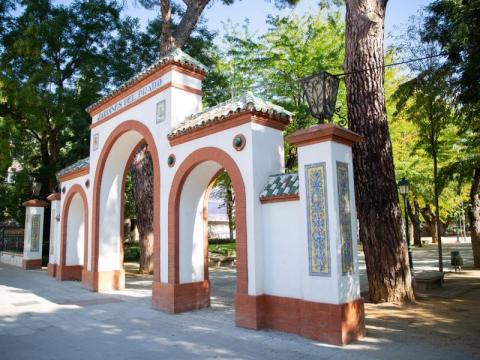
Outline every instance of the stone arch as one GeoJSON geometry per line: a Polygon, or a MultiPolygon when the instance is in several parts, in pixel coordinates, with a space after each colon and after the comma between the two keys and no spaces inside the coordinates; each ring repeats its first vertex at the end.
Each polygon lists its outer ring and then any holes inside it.
{"type": "Polygon", "coordinates": [[[180,208],[180,200],[183,187],[189,175],[197,166],[208,161],[212,161],[220,165],[230,176],[236,196],[236,204],[237,236],[236,240],[237,256],[237,294],[248,294],[248,275],[247,242],[246,207],[246,195],[244,181],[238,166],[233,158],[221,149],[213,147],[205,147],[192,152],[182,163],[179,167],[174,177],[170,191],[168,207],[169,211],[168,228],[168,251],[169,255],[168,274],[168,282],[171,284],[180,284],[180,230],[179,226],[180,220],[179,212],[180,208]]]}
{"type": "Polygon", "coordinates": [[[88,204],[87,197],[83,188],[78,184],[74,184],[69,190],[65,198],[61,214],[62,218],[61,238],[60,245],[60,256],[59,267],[57,273],[57,278],[60,280],[82,280],[82,269],[86,268],[88,257],[88,204]],[[83,247],[83,265],[67,267],[68,225],[69,216],[71,204],[76,196],[80,196],[83,207],[84,240],[83,247]]]}
{"type": "MultiPolygon", "coordinates": [[[[140,141],[146,142],[152,158],[154,182],[154,221],[153,225],[154,231],[154,281],[160,281],[160,179],[159,158],[156,145],[155,140],[148,127],[136,120],[129,120],[123,122],[114,129],[106,140],[102,148],[98,159],[95,173],[93,189],[92,224],[92,237],[90,277],[85,283],[85,286],[97,291],[112,288],[114,289],[121,288],[121,280],[118,274],[106,274],[104,277],[99,270],[100,240],[100,216],[102,203],[101,199],[102,181],[106,167],[105,166],[113,148],[116,143],[130,132],[139,134],[141,137],[140,141]]],[[[133,151],[137,148],[139,141],[136,141],[126,156],[126,164],[121,174],[117,174],[122,177],[120,188],[124,186],[125,177],[126,173],[125,169],[131,159],[133,151]]],[[[119,235],[122,231],[122,224],[120,224],[119,235]]]]}

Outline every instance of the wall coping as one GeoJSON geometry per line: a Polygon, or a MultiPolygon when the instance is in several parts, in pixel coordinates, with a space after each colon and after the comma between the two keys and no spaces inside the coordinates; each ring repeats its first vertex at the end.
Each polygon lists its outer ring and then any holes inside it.
{"type": "Polygon", "coordinates": [[[350,130],[338,126],[330,123],[325,124],[314,125],[308,128],[299,130],[286,137],[286,141],[292,145],[299,147],[327,141],[334,141],[349,146],[351,146],[363,140],[363,137],[350,130]]]}
{"type": "Polygon", "coordinates": [[[25,207],[45,207],[49,206],[49,203],[43,200],[35,199],[30,199],[32,200],[25,201],[22,205],[25,207]]]}

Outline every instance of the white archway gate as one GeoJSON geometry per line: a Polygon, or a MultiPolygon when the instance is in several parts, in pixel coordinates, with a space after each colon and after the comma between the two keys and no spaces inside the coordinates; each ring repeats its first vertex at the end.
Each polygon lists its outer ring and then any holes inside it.
{"type": "Polygon", "coordinates": [[[68,219],[64,215],[80,216],[80,212],[64,209],[77,203],[66,196],[72,188],[81,188],[87,200],[87,210],[85,260],[82,264],[81,281],[86,288],[96,291],[118,289],[124,286],[122,263],[122,202],[125,173],[131,154],[140,142],[146,141],[154,164],[154,195],[155,269],[152,296],[153,307],[172,313],[202,308],[210,305],[210,286],[206,261],[204,205],[209,184],[221,168],[229,173],[236,195],[237,233],[237,280],[235,307],[237,325],[254,329],[269,328],[292,332],[329,343],[344,344],[364,335],[364,314],[359,285],[353,175],[351,146],[361,138],[350,131],[331,125],[320,125],[294,133],[286,139],[298,148],[298,173],[284,174],[283,131],[289,123],[290,113],[249,93],[201,111],[201,84],[206,72],[205,67],[180,50],[171,53],[87,109],[92,117],[90,157],[63,170],[58,175],[62,192],[51,197],[56,209],[56,228],[51,234],[55,250],[50,256],[49,273],[62,272],[62,244],[64,237],[58,235],[63,225],[67,234],[81,233],[76,227],[82,220],[68,219]]]}

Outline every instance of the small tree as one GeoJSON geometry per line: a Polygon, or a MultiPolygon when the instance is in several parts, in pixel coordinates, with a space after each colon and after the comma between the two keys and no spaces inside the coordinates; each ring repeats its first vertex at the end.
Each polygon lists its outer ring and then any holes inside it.
{"type": "Polygon", "coordinates": [[[443,271],[443,259],[441,237],[439,195],[441,190],[439,175],[439,158],[444,147],[450,148],[452,144],[450,136],[445,136],[452,124],[454,115],[453,106],[447,83],[448,73],[442,69],[440,60],[438,56],[439,50],[435,43],[420,41],[421,29],[418,18],[413,17],[401,49],[403,53],[422,60],[409,63],[409,67],[414,77],[401,85],[396,91],[397,105],[398,112],[404,114],[408,120],[415,124],[418,136],[417,146],[423,148],[433,161],[434,207],[435,214],[434,219],[435,238],[438,244],[439,271],[443,271]]]}
{"type": "Polygon", "coordinates": [[[221,207],[225,207],[227,213],[229,229],[229,239],[231,242],[235,240],[235,236],[234,234],[236,226],[235,215],[235,196],[232,185],[231,180],[227,172],[223,171],[217,178],[214,184],[212,195],[213,197],[222,201],[221,207]]]}

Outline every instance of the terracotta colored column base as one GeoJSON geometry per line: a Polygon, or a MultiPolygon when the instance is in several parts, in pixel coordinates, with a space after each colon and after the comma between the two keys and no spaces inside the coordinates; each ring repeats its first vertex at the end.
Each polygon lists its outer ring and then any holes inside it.
{"type": "Polygon", "coordinates": [[[47,267],[47,271],[48,275],[52,277],[56,277],[57,264],[49,263],[48,263],[47,267]]]}
{"type": "Polygon", "coordinates": [[[123,269],[121,270],[103,271],[97,272],[82,270],[81,280],[82,282],[82,286],[92,291],[99,292],[111,290],[120,290],[125,288],[125,272],[123,269]]]}
{"type": "Polygon", "coordinates": [[[42,267],[42,259],[23,259],[22,262],[22,268],[26,270],[41,269],[42,267]]]}
{"type": "Polygon", "coordinates": [[[351,302],[337,305],[313,302],[297,299],[267,295],[253,296],[236,294],[236,322],[238,326],[254,329],[271,329],[293,333],[315,340],[336,345],[344,345],[357,340],[365,335],[364,312],[363,298],[351,302]]]}
{"type": "Polygon", "coordinates": [[[209,307],[210,305],[210,282],[208,280],[198,282],[181,284],[175,284],[163,283],[155,281],[153,283],[152,296],[152,307],[155,309],[164,311],[170,313],[177,313],[209,307]]]}
{"type": "Polygon", "coordinates": [[[56,270],[56,276],[57,280],[64,281],[72,280],[75,281],[81,281],[82,279],[82,274],[83,266],[81,265],[57,265],[56,270]]]}

